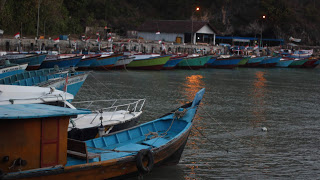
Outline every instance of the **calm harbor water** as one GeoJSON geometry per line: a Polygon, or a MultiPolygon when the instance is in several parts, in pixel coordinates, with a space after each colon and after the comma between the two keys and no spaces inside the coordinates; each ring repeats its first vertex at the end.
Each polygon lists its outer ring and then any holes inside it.
{"type": "Polygon", "coordinates": [[[320,69],[279,69],[238,68],[233,70],[213,69],[160,71],[122,71],[92,72],[93,76],[89,76],[75,100],[84,100],[122,98],[147,98],[143,116],[140,122],[145,122],[156,118],[186,102],[191,100],[197,91],[205,86],[206,92],[200,108],[195,119],[195,126],[214,143],[208,142],[196,129],[192,131],[182,157],[178,165],[156,169],[150,174],[145,176],[144,179],[151,180],[170,179],[174,180],[183,179],[316,179],[320,177],[320,86],[320,69]],[[269,132],[262,132],[260,127],[267,127],[269,132]]]}

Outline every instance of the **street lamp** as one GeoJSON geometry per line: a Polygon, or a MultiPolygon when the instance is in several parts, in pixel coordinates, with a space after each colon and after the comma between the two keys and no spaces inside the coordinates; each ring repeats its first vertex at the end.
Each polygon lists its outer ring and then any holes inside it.
{"type": "Polygon", "coordinates": [[[262,17],[261,30],[261,34],[260,43],[260,47],[262,47],[262,35],[263,27],[263,23],[266,18],[266,15],[263,15],[262,17]]]}
{"type": "Polygon", "coordinates": [[[195,11],[193,11],[191,19],[192,23],[192,27],[191,38],[192,44],[194,44],[194,39],[193,34],[194,36],[193,31],[193,16],[195,12],[200,10],[200,7],[196,7],[195,11]]]}

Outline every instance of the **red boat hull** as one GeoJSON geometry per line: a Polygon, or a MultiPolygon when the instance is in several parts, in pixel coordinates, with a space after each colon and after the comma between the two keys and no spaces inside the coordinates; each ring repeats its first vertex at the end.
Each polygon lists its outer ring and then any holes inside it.
{"type": "Polygon", "coordinates": [[[309,60],[302,65],[301,67],[304,68],[314,68],[319,64],[316,64],[317,60],[318,59],[313,59],[315,60],[309,60]]]}

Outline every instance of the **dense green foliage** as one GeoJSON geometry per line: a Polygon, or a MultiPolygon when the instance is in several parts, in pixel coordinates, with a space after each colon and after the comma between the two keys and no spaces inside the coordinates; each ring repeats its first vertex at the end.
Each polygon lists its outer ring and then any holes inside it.
{"type": "MultiPolygon", "coordinates": [[[[172,20],[183,19],[190,19],[210,21],[213,26],[218,30],[220,35],[255,36],[259,36],[262,28],[264,37],[273,38],[282,38],[286,39],[291,36],[301,38],[305,44],[315,45],[319,45],[320,36],[318,31],[320,28],[320,10],[320,1],[316,0],[207,0],[156,0],[60,0],[40,0],[40,16],[39,35],[48,34],[52,35],[63,34],[83,34],[86,26],[107,26],[121,34],[124,35],[127,30],[133,30],[146,19],[168,19],[172,20]],[[202,9],[198,12],[194,12],[196,5],[202,9]],[[262,19],[262,15],[266,15],[267,19],[262,19]]],[[[35,35],[37,31],[38,0],[0,0],[0,29],[4,30],[6,34],[13,34],[20,31],[21,27],[24,35],[35,35]]]]}

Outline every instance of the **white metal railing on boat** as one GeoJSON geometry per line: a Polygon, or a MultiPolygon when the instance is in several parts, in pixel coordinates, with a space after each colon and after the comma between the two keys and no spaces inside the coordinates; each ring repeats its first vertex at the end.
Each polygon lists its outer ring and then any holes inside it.
{"type": "MultiPolygon", "coordinates": [[[[117,111],[124,110],[124,111],[132,113],[133,112],[141,112],[143,107],[145,103],[145,99],[114,99],[112,100],[104,100],[86,101],[72,102],[72,104],[79,108],[78,105],[79,106],[82,108],[90,109],[94,112],[98,114],[103,114],[103,112],[112,112],[111,117],[110,115],[110,119],[111,121],[113,117],[116,113],[117,115],[117,111]],[[103,105],[101,104],[106,103],[112,104],[111,105],[107,107],[103,105]],[[81,106],[82,105],[80,104],[87,105],[85,106],[81,106]],[[105,107],[98,107],[100,106],[104,106],[105,107]],[[121,103],[124,102],[123,104],[121,103]]],[[[91,123],[96,119],[97,118],[94,118],[91,123]]]]}

